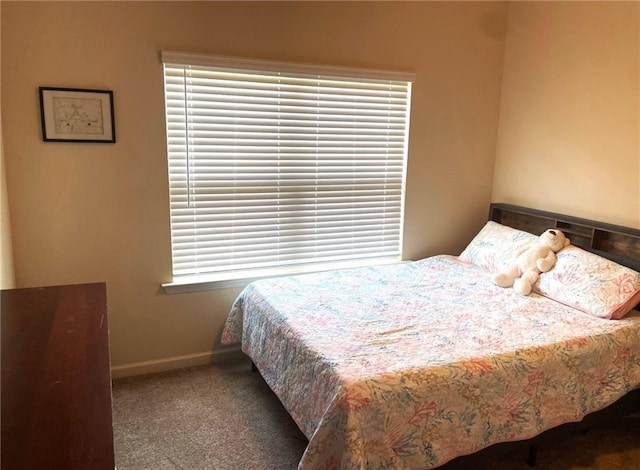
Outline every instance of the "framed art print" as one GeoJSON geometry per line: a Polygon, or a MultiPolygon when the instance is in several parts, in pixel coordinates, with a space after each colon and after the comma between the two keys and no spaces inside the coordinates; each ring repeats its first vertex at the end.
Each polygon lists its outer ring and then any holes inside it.
{"type": "Polygon", "coordinates": [[[49,142],[116,143],[113,98],[113,92],[109,90],[103,90],[39,87],[43,141],[49,142]]]}

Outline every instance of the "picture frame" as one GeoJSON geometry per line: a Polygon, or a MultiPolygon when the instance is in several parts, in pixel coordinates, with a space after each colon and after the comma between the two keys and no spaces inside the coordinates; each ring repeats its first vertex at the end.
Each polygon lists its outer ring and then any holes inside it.
{"type": "Polygon", "coordinates": [[[46,142],[116,143],[116,139],[113,94],[112,90],[81,89],[73,88],[39,87],[40,106],[41,110],[42,138],[46,142]]]}

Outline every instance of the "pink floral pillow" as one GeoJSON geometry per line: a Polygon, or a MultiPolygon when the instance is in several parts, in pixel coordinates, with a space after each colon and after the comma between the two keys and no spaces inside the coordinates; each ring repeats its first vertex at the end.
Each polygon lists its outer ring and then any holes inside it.
{"type": "MultiPolygon", "coordinates": [[[[534,287],[533,291],[558,302],[572,307],[594,316],[607,319],[620,319],[640,303],[640,273],[570,244],[558,252],[556,265],[550,272],[542,274],[534,287]]],[[[483,268],[492,273],[498,272],[512,263],[521,247],[537,240],[539,237],[489,220],[460,255],[461,259],[483,268]]]]}
{"type": "Polygon", "coordinates": [[[556,265],[548,272],[542,274],[534,287],[533,291],[559,302],[600,318],[611,319],[618,319],[623,317],[640,302],[640,273],[577,247],[571,245],[558,252],[556,265]]]}
{"type": "Polygon", "coordinates": [[[459,258],[483,268],[492,273],[498,272],[509,265],[513,263],[517,256],[519,249],[523,246],[536,241],[538,237],[530,233],[512,228],[489,220],[460,255],[459,258]]]}

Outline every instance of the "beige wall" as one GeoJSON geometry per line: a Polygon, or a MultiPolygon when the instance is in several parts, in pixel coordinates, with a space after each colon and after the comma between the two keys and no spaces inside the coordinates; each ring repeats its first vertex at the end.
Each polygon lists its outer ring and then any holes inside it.
{"type": "Polygon", "coordinates": [[[506,3],[410,2],[286,2],[282,3],[144,2],[70,2],[2,2],[2,85],[5,149],[17,285],[28,286],[107,281],[111,332],[112,361],[115,366],[209,353],[212,349],[237,289],[174,295],[164,295],[159,284],[171,280],[171,270],[162,79],[159,51],[164,49],[307,62],[414,71],[418,77],[414,87],[406,199],[405,258],[417,258],[441,252],[459,252],[486,216],[491,194],[507,9],[506,3]],[[40,138],[37,86],[57,86],[113,89],[118,143],[114,144],[43,143],[40,138]]]}
{"type": "MultiPolygon", "coordinates": [[[[11,231],[9,209],[8,194],[6,180],[3,145],[2,128],[1,111],[0,113],[0,289],[14,288],[15,282],[13,263],[13,258],[11,238],[11,231]]],[[[1,76],[1,59],[0,61],[0,78],[1,76]]],[[[0,98],[0,110],[1,110],[1,96],[0,98]]],[[[0,22],[1,20],[1,8],[0,10],[0,22]]]]}
{"type": "Polygon", "coordinates": [[[1,120],[0,123],[0,289],[15,288],[15,281],[13,265],[13,259],[11,237],[11,231],[9,209],[8,195],[6,182],[4,158],[3,150],[1,120]]]}
{"type": "Polygon", "coordinates": [[[492,199],[581,216],[629,226],[640,226],[639,82],[639,2],[515,2],[510,5],[505,56],[497,152],[492,199]]]}

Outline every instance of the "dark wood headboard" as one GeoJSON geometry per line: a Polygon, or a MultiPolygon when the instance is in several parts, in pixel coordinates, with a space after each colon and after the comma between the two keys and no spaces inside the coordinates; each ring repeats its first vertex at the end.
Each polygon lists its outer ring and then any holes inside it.
{"type": "Polygon", "coordinates": [[[493,202],[490,206],[489,220],[538,235],[550,228],[557,228],[568,236],[572,244],[636,270],[640,272],[640,230],[587,219],[513,205],[493,202]]]}

